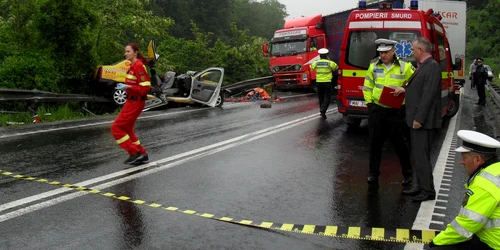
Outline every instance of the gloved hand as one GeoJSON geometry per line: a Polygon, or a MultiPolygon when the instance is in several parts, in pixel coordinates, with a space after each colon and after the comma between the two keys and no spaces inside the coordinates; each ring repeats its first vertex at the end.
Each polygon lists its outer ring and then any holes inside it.
{"type": "Polygon", "coordinates": [[[122,90],[127,90],[125,89],[130,88],[130,86],[122,83],[118,83],[116,87],[115,88],[115,89],[122,90]]]}

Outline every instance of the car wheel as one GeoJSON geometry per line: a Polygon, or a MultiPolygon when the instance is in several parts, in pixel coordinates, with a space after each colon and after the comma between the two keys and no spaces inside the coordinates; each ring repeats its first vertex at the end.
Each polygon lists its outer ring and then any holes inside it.
{"type": "Polygon", "coordinates": [[[112,98],[114,103],[118,105],[122,105],[126,102],[127,96],[127,94],[125,90],[123,90],[115,89],[112,94],[112,98]]]}
{"type": "Polygon", "coordinates": [[[221,107],[223,105],[224,101],[224,94],[222,90],[221,90],[217,99],[216,103],[216,107],[221,107]]]}

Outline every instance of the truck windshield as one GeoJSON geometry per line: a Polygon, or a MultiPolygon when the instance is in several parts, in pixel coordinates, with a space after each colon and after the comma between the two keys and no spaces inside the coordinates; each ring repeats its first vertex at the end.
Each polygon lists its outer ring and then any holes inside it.
{"type": "Polygon", "coordinates": [[[401,31],[403,30],[365,30],[363,31],[351,31],[349,35],[349,43],[347,48],[346,63],[353,66],[363,69],[368,69],[371,61],[379,55],[376,49],[377,48],[375,40],[382,38],[398,41],[399,42],[396,46],[396,53],[398,57],[414,64],[415,60],[412,54],[412,43],[416,38],[420,36],[420,32],[413,30],[401,31]]]}
{"type": "Polygon", "coordinates": [[[273,56],[286,56],[304,53],[306,52],[306,47],[307,45],[306,40],[296,40],[294,41],[288,41],[284,42],[272,43],[272,45],[270,55],[273,56]]]}

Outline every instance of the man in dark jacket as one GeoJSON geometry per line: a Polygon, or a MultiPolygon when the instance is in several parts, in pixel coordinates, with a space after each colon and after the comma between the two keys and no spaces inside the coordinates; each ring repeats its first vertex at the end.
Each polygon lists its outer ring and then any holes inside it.
{"type": "Polygon", "coordinates": [[[438,63],[432,57],[431,53],[433,46],[427,38],[421,37],[413,42],[413,54],[418,64],[418,68],[408,82],[407,86],[396,88],[395,95],[405,92],[406,102],[406,121],[411,130],[411,148],[414,164],[414,168],[417,175],[417,187],[407,190],[403,190],[404,194],[412,195],[413,201],[417,202],[435,199],[436,194],[433,181],[432,166],[430,160],[430,153],[432,146],[432,141],[437,129],[441,127],[441,77],[442,73],[438,63]]]}
{"type": "Polygon", "coordinates": [[[474,70],[472,81],[473,79],[474,86],[476,86],[479,99],[477,103],[476,104],[483,106],[485,106],[486,100],[485,89],[486,81],[488,77],[488,73],[486,68],[483,65],[483,59],[479,57],[476,61],[477,66],[476,64],[475,72],[474,70]]]}

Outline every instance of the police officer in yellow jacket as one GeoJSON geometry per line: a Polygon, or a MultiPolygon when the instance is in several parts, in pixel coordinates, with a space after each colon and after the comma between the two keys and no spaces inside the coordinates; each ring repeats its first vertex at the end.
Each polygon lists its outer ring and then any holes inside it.
{"type": "Polygon", "coordinates": [[[500,249],[500,163],[496,155],[496,151],[500,146],[500,142],[484,134],[475,131],[463,130],[459,130],[458,135],[463,141],[462,146],[454,150],[462,154],[461,165],[462,163],[470,177],[468,181],[465,185],[466,190],[461,208],[458,216],[448,225],[446,229],[438,234],[430,244],[431,249],[445,250],[446,249],[472,249],[476,250],[487,249],[500,249]]]}
{"type": "Polygon", "coordinates": [[[369,175],[366,181],[370,184],[377,184],[382,155],[382,150],[386,139],[389,137],[399,158],[402,169],[403,178],[402,185],[407,187],[412,181],[412,169],[410,161],[410,155],[408,146],[404,140],[406,126],[402,121],[401,112],[399,109],[390,107],[386,105],[379,103],[380,98],[384,87],[394,88],[402,86],[407,82],[414,72],[414,69],[411,63],[400,60],[395,54],[395,49],[396,41],[385,39],[377,39],[375,42],[377,46],[380,56],[372,61],[367,71],[363,88],[363,95],[369,111],[369,130],[370,144],[369,175]]]}
{"type": "Polygon", "coordinates": [[[326,112],[329,106],[331,100],[332,90],[332,73],[338,69],[338,67],[336,63],[328,59],[329,49],[323,48],[318,51],[320,58],[318,61],[314,61],[311,65],[311,69],[316,70],[316,75],[317,91],[320,107],[320,114],[323,119],[326,119],[326,112]]]}

